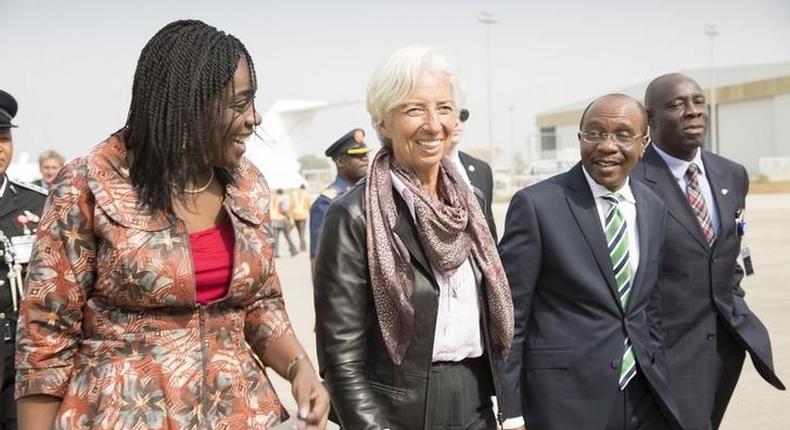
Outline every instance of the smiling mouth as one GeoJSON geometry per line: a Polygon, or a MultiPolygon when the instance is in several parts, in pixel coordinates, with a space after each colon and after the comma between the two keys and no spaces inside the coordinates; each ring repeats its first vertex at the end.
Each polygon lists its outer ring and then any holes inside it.
{"type": "Polygon", "coordinates": [[[606,160],[597,160],[593,162],[594,165],[600,168],[610,168],[615,167],[620,165],[620,163],[618,162],[606,160]]]}
{"type": "Polygon", "coordinates": [[[433,151],[441,148],[444,143],[443,139],[437,139],[435,140],[418,140],[416,141],[419,147],[426,150],[433,151]]]}

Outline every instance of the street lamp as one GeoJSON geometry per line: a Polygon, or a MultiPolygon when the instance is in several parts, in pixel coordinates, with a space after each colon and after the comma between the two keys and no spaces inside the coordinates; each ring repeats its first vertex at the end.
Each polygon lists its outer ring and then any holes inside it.
{"type": "Polygon", "coordinates": [[[711,150],[716,153],[720,152],[718,137],[717,108],[717,102],[716,98],[717,90],[717,84],[715,63],[714,46],[715,37],[719,35],[717,28],[713,25],[709,24],[705,26],[705,33],[710,39],[709,49],[710,55],[710,71],[711,75],[710,94],[710,106],[711,150]]]}
{"type": "Polygon", "coordinates": [[[493,139],[493,125],[492,102],[492,89],[491,66],[491,54],[490,31],[492,25],[498,22],[493,13],[482,11],[478,17],[479,22],[485,25],[486,29],[487,83],[488,122],[489,134],[489,139],[490,161],[493,166],[494,163],[495,151],[493,139]]]}

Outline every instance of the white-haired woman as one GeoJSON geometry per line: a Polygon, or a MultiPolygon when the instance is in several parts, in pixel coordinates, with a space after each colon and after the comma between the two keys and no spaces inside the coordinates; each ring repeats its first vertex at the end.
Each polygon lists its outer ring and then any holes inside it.
{"type": "Polygon", "coordinates": [[[498,392],[496,362],[509,351],[513,327],[512,303],[507,281],[478,200],[446,157],[463,93],[456,74],[444,56],[427,47],[406,47],[394,53],[378,67],[368,86],[367,107],[383,146],[374,159],[367,178],[334,203],[326,215],[316,262],[316,302],[319,361],[341,426],[351,429],[491,429],[496,425],[490,398],[498,392]]]}

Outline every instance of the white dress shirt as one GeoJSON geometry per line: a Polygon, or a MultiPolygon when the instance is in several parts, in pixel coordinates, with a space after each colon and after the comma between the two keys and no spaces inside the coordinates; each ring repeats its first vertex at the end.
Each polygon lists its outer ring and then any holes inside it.
{"type": "MultiPolygon", "coordinates": [[[[638,230],[636,220],[636,201],[634,196],[630,187],[630,179],[626,178],[624,185],[614,193],[619,193],[623,197],[618,206],[625,220],[629,243],[629,262],[632,269],[632,273],[636,273],[638,267],[639,255],[639,241],[638,230]]],[[[599,219],[602,228],[605,232],[605,221],[606,215],[611,205],[603,196],[612,194],[613,192],[594,181],[588,173],[586,169],[582,168],[586,179],[594,198],[599,219]]],[[[514,429],[526,425],[523,416],[506,419],[503,424],[503,429],[514,429]]]]}
{"type": "Polygon", "coordinates": [[[710,217],[713,228],[717,236],[720,234],[720,219],[716,203],[713,196],[712,189],[706,175],[706,170],[701,157],[701,150],[698,148],[694,157],[691,161],[682,160],[674,157],[661,150],[658,146],[651,142],[651,144],[661,158],[665,161],[681,190],[685,194],[687,194],[687,181],[685,176],[690,164],[695,163],[700,168],[699,181],[699,187],[710,217]]]}
{"type": "Polygon", "coordinates": [[[451,160],[458,171],[460,175],[469,186],[472,187],[471,181],[466,170],[466,168],[461,161],[459,152],[457,146],[452,150],[451,150],[448,156],[451,160]]]}
{"type": "MultiPolygon", "coordinates": [[[[440,273],[431,264],[431,269],[439,287],[438,307],[436,321],[432,358],[432,362],[447,361],[460,361],[467,358],[481,357],[483,353],[483,347],[480,323],[480,309],[478,297],[478,289],[471,263],[468,259],[455,270],[447,273],[440,273]]],[[[412,219],[415,220],[414,200],[412,194],[405,185],[394,173],[390,172],[394,188],[405,201],[409,209],[412,219]]]]}

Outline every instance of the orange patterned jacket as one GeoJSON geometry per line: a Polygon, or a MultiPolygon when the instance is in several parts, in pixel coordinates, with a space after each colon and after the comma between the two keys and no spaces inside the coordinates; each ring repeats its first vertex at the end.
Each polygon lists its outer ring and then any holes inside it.
{"type": "Polygon", "coordinates": [[[20,307],[16,359],[16,398],[44,393],[63,398],[54,426],[58,429],[266,429],[283,420],[285,412],[263,369],[258,365],[253,354],[262,355],[268,345],[285,335],[293,335],[274,265],[268,206],[270,194],[262,174],[245,159],[234,173],[236,183],[227,186],[224,204],[235,231],[233,276],[227,296],[205,306],[195,302],[194,268],[185,224],[171,216],[138,206],[138,197],[129,180],[124,143],[117,137],[111,137],[86,156],[68,164],[53,184],[42,217],[25,285],[26,295],[20,307]]]}

